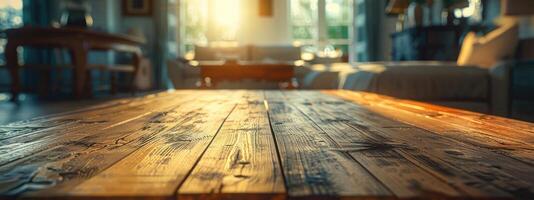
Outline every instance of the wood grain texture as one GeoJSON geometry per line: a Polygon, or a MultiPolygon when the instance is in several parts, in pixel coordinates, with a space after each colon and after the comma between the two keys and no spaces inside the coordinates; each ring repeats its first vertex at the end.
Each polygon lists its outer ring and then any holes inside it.
{"type": "Polygon", "coordinates": [[[179,184],[184,180],[212,140],[240,98],[241,91],[236,93],[223,93],[207,95],[200,100],[191,101],[183,104],[180,109],[165,114],[164,118],[160,119],[156,122],[167,127],[151,138],[146,139],[141,147],[109,168],[72,189],[67,187],[68,194],[120,197],[145,196],[165,199],[173,196],[179,184]]]}
{"type": "Polygon", "coordinates": [[[342,91],[226,91],[203,90],[163,93],[137,98],[114,101],[81,110],[0,126],[0,199],[12,198],[47,199],[399,199],[534,199],[534,157],[532,145],[532,124],[491,116],[366,93],[342,91]]]}
{"type": "Polygon", "coordinates": [[[285,199],[285,190],[284,181],[278,160],[276,148],[271,130],[262,92],[249,92],[224,123],[221,129],[195,168],[179,189],[179,199],[197,199],[201,197],[236,199],[235,198],[249,199],[254,195],[253,199],[285,199]]]}
{"type": "Polygon", "coordinates": [[[391,196],[391,194],[377,179],[345,152],[339,151],[340,147],[323,131],[299,112],[295,107],[284,102],[283,96],[280,92],[274,91],[267,91],[266,96],[271,124],[279,150],[283,170],[285,178],[288,195],[292,197],[310,198],[314,196],[343,196],[370,197],[374,196],[383,197],[391,196]]]}
{"type": "MultiPolygon", "coordinates": [[[[495,194],[512,195],[516,198],[525,199],[534,198],[533,194],[534,189],[532,184],[534,180],[530,174],[534,173],[534,168],[528,164],[495,152],[500,150],[491,148],[472,145],[469,142],[461,141],[457,138],[452,139],[438,133],[427,131],[414,127],[408,129],[401,127],[390,130],[386,127],[382,127],[372,120],[368,120],[369,124],[364,124],[380,131],[376,132],[386,136],[416,149],[418,151],[407,151],[403,153],[407,157],[421,166],[430,170],[434,169],[436,175],[443,177],[449,181],[455,181],[449,176],[456,174],[455,177],[462,177],[462,179],[456,180],[463,184],[475,189],[480,190],[482,195],[499,196],[495,194]]],[[[362,110],[356,106],[350,106],[354,108],[337,108],[345,111],[343,112],[334,112],[333,114],[341,116],[346,114],[366,116],[381,113],[362,110]]],[[[371,104],[362,102],[357,105],[366,105],[371,104]]],[[[473,190],[469,187],[463,188],[473,190]]],[[[358,126],[362,124],[354,124],[358,126]]]]}
{"type": "Polygon", "coordinates": [[[476,146],[485,147],[499,153],[516,159],[534,165],[534,147],[532,141],[534,138],[532,126],[528,123],[470,112],[410,101],[395,99],[368,93],[358,93],[346,91],[336,91],[331,94],[346,98],[373,111],[383,115],[442,135],[464,141],[476,146]]]}
{"type": "MultiPolygon", "coordinates": [[[[335,150],[347,153],[376,177],[398,197],[403,198],[443,196],[448,197],[460,196],[461,192],[448,185],[445,181],[440,180],[411,162],[399,153],[399,149],[408,148],[405,144],[394,141],[375,132],[363,126],[363,128],[355,128],[349,123],[368,120],[357,116],[338,115],[334,116],[330,114],[334,109],[348,111],[339,105],[345,105],[345,102],[332,100],[327,101],[314,99],[304,100],[293,92],[283,92],[287,96],[286,100],[298,109],[313,122],[318,126],[331,138],[336,142],[339,148],[335,150]],[[317,109],[326,105],[334,105],[320,110],[317,109]]],[[[374,119],[380,124],[387,119],[374,119]]]]}
{"type": "MultiPolygon", "coordinates": [[[[58,187],[62,185],[71,185],[93,175],[106,168],[132,151],[144,143],[146,139],[151,137],[151,135],[160,132],[164,127],[157,121],[165,117],[165,114],[179,108],[183,101],[169,101],[171,102],[152,105],[142,110],[141,115],[133,116],[128,115],[124,116],[129,122],[114,126],[108,126],[104,128],[91,130],[79,129],[71,134],[67,135],[63,135],[58,139],[50,140],[56,145],[46,148],[42,147],[36,144],[42,141],[38,140],[35,144],[36,148],[44,148],[44,150],[0,167],[0,182],[3,186],[0,192],[15,195],[25,193],[36,189],[45,189],[51,187],[58,187]],[[148,114],[144,112],[149,110],[148,114]]],[[[47,146],[48,140],[46,140],[43,146],[47,146]]]]}
{"type": "MultiPolygon", "coordinates": [[[[53,126],[39,129],[26,133],[22,133],[0,141],[0,165],[29,156],[44,150],[49,149],[61,144],[78,141],[79,139],[93,134],[95,130],[102,130],[126,123],[143,116],[153,114],[153,108],[146,105],[158,105],[171,100],[172,96],[162,97],[158,98],[145,98],[139,101],[113,107],[102,112],[102,110],[93,110],[79,114],[73,113],[58,117],[43,118],[36,123],[49,124],[56,124],[53,126]],[[79,131],[81,130],[92,130],[90,131],[79,131]]],[[[194,94],[189,96],[194,99],[194,94]]],[[[178,104],[181,102],[174,102],[178,104]]]]}

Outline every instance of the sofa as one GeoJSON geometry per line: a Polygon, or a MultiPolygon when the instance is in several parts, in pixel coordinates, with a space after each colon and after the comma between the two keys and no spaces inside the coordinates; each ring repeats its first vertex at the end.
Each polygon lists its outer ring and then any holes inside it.
{"type": "Polygon", "coordinates": [[[441,105],[485,113],[489,113],[505,115],[507,113],[508,83],[508,71],[512,64],[511,62],[502,62],[489,69],[486,69],[475,66],[460,66],[455,63],[445,62],[423,62],[408,62],[396,63],[392,62],[382,63],[355,63],[351,65],[354,71],[345,75],[340,87],[344,89],[359,91],[364,91],[377,93],[400,98],[416,100],[441,105]]]}
{"type": "Polygon", "coordinates": [[[510,112],[510,72],[517,63],[533,58],[534,46],[534,39],[518,40],[518,27],[515,19],[501,19],[498,28],[485,35],[468,34],[464,40],[458,62],[417,61],[395,62],[349,63],[340,63],[329,66],[312,66],[311,71],[328,73],[337,72],[339,77],[338,88],[351,90],[372,92],[401,98],[410,99],[479,112],[504,116],[508,116],[510,112]]]}
{"type": "Polygon", "coordinates": [[[264,46],[246,45],[248,46],[226,47],[212,47],[196,46],[194,52],[194,60],[202,61],[203,60],[224,60],[229,58],[238,60],[249,61],[291,61],[300,60],[301,52],[300,47],[279,45],[275,46],[264,46]]]}
{"type": "MultiPolygon", "coordinates": [[[[300,47],[279,45],[275,46],[264,46],[246,45],[248,46],[226,47],[210,47],[196,46],[194,60],[199,61],[207,61],[233,59],[244,61],[273,62],[291,62],[300,60],[301,55],[301,51],[300,47]]],[[[201,86],[200,73],[200,69],[196,67],[189,65],[189,61],[182,58],[175,59],[166,61],[170,79],[174,88],[179,89],[186,89],[197,88],[201,86]]],[[[274,83],[253,81],[251,80],[245,80],[239,83],[225,82],[217,85],[217,89],[275,89],[279,88],[278,84],[274,83]]],[[[307,69],[301,68],[297,68],[296,71],[298,78],[309,71],[307,69]]]]}

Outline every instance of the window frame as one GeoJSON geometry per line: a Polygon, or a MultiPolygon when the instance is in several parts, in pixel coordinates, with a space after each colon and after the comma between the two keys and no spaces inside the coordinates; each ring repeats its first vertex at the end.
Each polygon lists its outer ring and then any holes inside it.
{"type": "Polygon", "coordinates": [[[354,61],[354,51],[352,47],[354,43],[354,0],[347,0],[349,5],[349,18],[348,22],[341,23],[332,25],[329,26],[327,18],[327,12],[326,10],[327,0],[316,0],[317,6],[315,17],[311,20],[316,20],[311,23],[315,26],[314,30],[316,34],[313,34],[314,38],[310,39],[296,39],[294,36],[294,27],[299,25],[293,19],[293,6],[291,2],[295,0],[288,1],[290,23],[289,24],[289,28],[291,32],[291,40],[295,43],[305,46],[316,46],[323,41],[327,41],[329,45],[330,44],[335,46],[340,45],[344,45],[348,46],[348,52],[342,52],[347,55],[348,53],[349,61],[354,61]],[[348,26],[348,39],[330,39],[328,35],[328,30],[330,26],[348,26]]]}
{"type": "MultiPolygon", "coordinates": [[[[20,9],[16,9],[16,11],[21,15],[16,15],[20,21],[21,22],[15,23],[17,22],[12,22],[11,26],[7,26],[2,28],[0,28],[0,31],[3,31],[7,29],[13,28],[17,28],[23,26],[24,24],[22,19],[24,14],[23,11],[23,7],[22,8],[20,9]]],[[[0,66],[5,65],[5,46],[7,43],[7,37],[6,39],[4,34],[2,37],[0,37],[0,62],[0,66]]],[[[10,16],[6,15],[7,20],[14,20],[14,18],[10,18],[10,16]]],[[[19,0],[19,1],[22,6],[25,6],[23,4],[23,0],[19,0]]]]}

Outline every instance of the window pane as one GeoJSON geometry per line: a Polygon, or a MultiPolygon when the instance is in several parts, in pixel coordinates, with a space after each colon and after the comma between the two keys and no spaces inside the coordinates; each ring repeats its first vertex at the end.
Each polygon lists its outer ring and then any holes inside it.
{"type": "Polygon", "coordinates": [[[328,26],[328,30],[327,31],[329,40],[330,39],[349,39],[349,27],[347,26],[328,26]]]}
{"type": "Polygon", "coordinates": [[[351,19],[352,1],[350,0],[326,0],[326,9],[325,7],[326,13],[326,20],[328,24],[328,25],[332,26],[341,25],[350,25],[351,19]]]}
{"type": "Polygon", "coordinates": [[[293,39],[300,42],[304,41],[308,44],[315,45],[315,50],[321,50],[324,45],[332,45],[344,54],[349,55],[350,46],[352,38],[350,34],[353,20],[352,15],[353,0],[324,0],[325,5],[316,0],[290,0],[291,6],[291,26],[293,39]],[[326,7],[323,9],[318,9],[319,4],[326,7]],[[326,13],[318,13],[323,11],[326,13]]]}
{"type": "Polygon", "coordinates": [[[317,0],[291,0],[291,20],[292,36],[294,40],[313,40],[317,38],[317,11],[318,13],[317,4],[317,0]]]}
{"type": "Polygon", "coordinates": [[[327,37],[330,41],[331,44],[337,44],[333,46],[339,50],[343,52],[344,55],[348,55],[349,51],[350,36],[349,34],[350,28],[352,24],[352,0],[325,0],[325,4],[326,28],[327,37]]]}
{"type": "Polygon", "coordinates": [[[185,25],[184,38],[186,41],[193,42],[199,42],[206,39],[205,33],[207,29],[207,0],[183,0],[184,11],[185,15],[184,15],[182,24],[185,25]]]}
{"type": "Polygon", "coordinates": [[[291,0],[291,19],[293,24],[304,25],[309,25],[316,24],[317,18],[317,0],[291,0]]]}
{"type": "Polygon", "coordinates": [[[293,26],[292,31],[293,29],[293,39],[298,40],[309,40],[314,39],[314,27],[310,26],[293,26]]]}
{"type": "MultiPolygon", "coordinates": [[[[0,0],[0,31],[12,28],[20,27],[23,23],[22,18],[22,4],[23,6],[22,0],[0,0]]],[[[4,64],[4,58],[3,53],[4,55],[6,41],[4,38],[0,38],[0,64],[4,64]]]]}

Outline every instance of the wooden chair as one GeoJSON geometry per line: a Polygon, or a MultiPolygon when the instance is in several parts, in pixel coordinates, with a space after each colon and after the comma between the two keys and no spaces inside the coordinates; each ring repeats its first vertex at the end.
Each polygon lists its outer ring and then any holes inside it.
{"type": "Polygon", "coordinates": [[[92,31],[84,29],[68,28],[52,28],[25,27],[17,29],[10,29],[6,31],[8,40],[6,47],[6,56],[7,66],[10,72],[12,83],[11,89],[12,93],[12,99],[16,100],[21,87],[19,81],[19,71],[21,68],[34,69],[38,69],[47,71],[61,69],[73,69],[73,91],[77,99],[86,96],[87,87],[90,87],[91,83],[90,71],[94,70],[109,71],[113,77],[115,73],[132,73],[132,78],[130,84],[131,90],[135,91],[135,76],[139,68],[142,58],[140,45],[146,42],[142,39],[126,35],[112,34],[92,31]],[[21,66],[18,61],[17,48],[27,46],[42,48],[64,48],[68,49],[72,60],[72,65],[58,66],[54,66],[38,64],[34,64],[30,67],[21,66]],[[89,51],[108,51],[110,50],[132,54],[132,60],[131,65],[118,65],[114,66],[100,65],[92,65],[88,63],[88,57],[89,51]]]}

